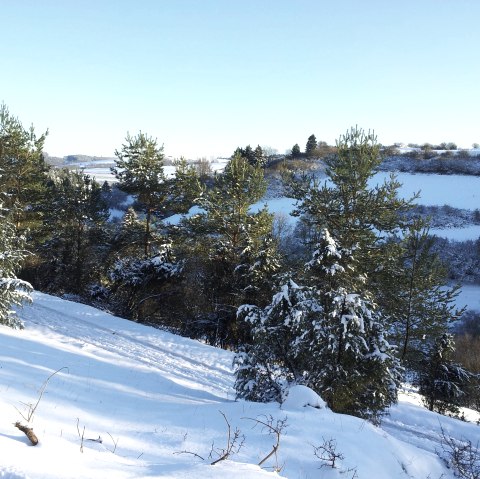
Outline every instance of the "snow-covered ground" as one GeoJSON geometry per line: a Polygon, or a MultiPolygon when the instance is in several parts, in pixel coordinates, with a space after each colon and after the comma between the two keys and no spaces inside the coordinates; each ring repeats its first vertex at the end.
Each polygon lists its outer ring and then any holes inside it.
{"type": "MultiPolygon", "coordinates": [[[[102,183],[106,181],[109,183],[115,183],[117,180],[110,170],[110,166],[105,165],[111,164],[112,168],[115,164],[115,160],[109,162],[102,161],[98,162],[80,163],[74,165],[79,169],[82,169],[85,173],[96,179],[97,182],[102,183]]],[[[219,159],[210,162],[210,167],[212,171],[222,171],[229,160],[226,159],[219,159]]],[[[175,173],[175,166],[171,165],[166,165],[164,168],[165,175],[168,177],[173,177],[175,173]]]]}
{"type": "MultiPolygon", "coordinates": [[[[407,198],[412,197],[414,193],[420,192],[420,197],[417,203],[425,205],[448,205],[455,208],[473,209],[480,208],[480,176],[456,175],[442,175],[430,173],[420,173],[416,174],[399,172],[395,174],[397,179],[402,185],[399,190],[400,197],[407,198]]],[[[390,176],[390,172],[380,172],[375,175],[371,182],[372,185],[381,183],[390,176]]]]}
{"type": "Polygon", "coordinates": [[[467,309],[471,310],[475,310],[480,312],[480,285],[474,284],[464,284],[461,289],[456,301],[457,306],[460,308],[467,306],[467,309]]]}
{"type": "MultiPolygon", "coordinates": [[[[35,292],[33,304],[20,311],[26,330],[16,331],[0,326],[0,477],[6,479],[38,479],[99,478],[242,479],[283,477],[292,479],[335,478],[381,479],[398,478],[454,478],[453,474],[437,456],[441,428],[454,436],[477,441],[480,435],[479,426],[434,414],[419,406],[418,394],[407,390],[380,428],[354,417],[335,414],[325,408],[317,409],[304,403],[321,404],[321,400],[300,389],[295,390],[285,404],[259,404],[233,400],[232,353],[214,348],[158,330],[114,317],[90,307],[35,292]],[[239,453],[215,465],[210,465],[227,441],[227,422],[244,436],[244,444],[239,453]],[[314,456],[314,447],[335,440],[336,451],[344,456],[336,462],[337,468],[321,467],[322,461],[314,456]],[[31,425],[40,441],[35,448],[13,424],[28,413],[28,404],[35,405],[40,397],[31,425]],[[260,467],[256,465],[272,450],[276,439],[254,419],[265,422],[271,418],[273,422],[286,420],[278,451],[260,467]],[[282,468],[279,474],[272,472],[277,465],[282,468]],[[49,376],[43,395],[40,390],[49,376]]],[[[469,418],[476,421],[478,414],[469,412],[469,418]]]]}

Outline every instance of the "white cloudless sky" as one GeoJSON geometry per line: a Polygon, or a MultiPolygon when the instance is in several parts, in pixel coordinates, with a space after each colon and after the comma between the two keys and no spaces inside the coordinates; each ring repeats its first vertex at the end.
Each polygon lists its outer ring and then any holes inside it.
{"type": "Polygon", "coordinates": [[[44,148],[50,155],[85,154],[111,157],[121,146],[127,133],[146,132],[164,145],[166,155],[193,157],[229,156],[237,146],[269,145],[282,153],[297,142],[303,150],[310,133],[331,144],[352,125],[375,130],[380,143],[453,141],[465,148],[480,140],[480,0],[165,0],[1,0],[0,5],[1,36],[0,47],[0,100],[26,125],[33,123],[37,132],[50,131],[44,148]]]}

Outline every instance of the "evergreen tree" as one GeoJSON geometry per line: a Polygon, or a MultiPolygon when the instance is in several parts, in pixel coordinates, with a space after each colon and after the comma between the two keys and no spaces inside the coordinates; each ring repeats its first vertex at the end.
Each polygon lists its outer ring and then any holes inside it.
{"type": "Polygon", "coordinates": [[[175,260],[171,244],[168,240],[158,241],[155,255],[148,258],[140,258],[136,256],[118,256],[115,262],[108,272],[108,283],[110,294],[110,303],[116,313],[122,316],[140,321],[148,321],[152,323],[161,323],[165,325],[171,325],[170,317],[174,314],[167,306],[167,311],[162,311],[169,303],[163,300],[172,293],[168,292],[165,294],[165,289],[181,275],[184,263],[175,260]]]}
{"type": "Polygon", "coordinates": [[[291,154],[292,158],[297,158],[301,156],[301,153],[300,148],[298,144],[296,144],[292,147],[291,154]]]}
{"type": "Polygon", "coordinates": [[[316,138],[314,134],[313,134],[311,135],[310,135],[307,141],[305,151],[306,156],[309,157],[313,156],[317,147],[317,143],[316,138]]]}
{"type": "Polygon", "coordinates": [[[166,187],[166,177],[164,171],[164,159],[163,146],[158,146],[157,140],[141,132],[137,136],[133,137],[128,134],[126,140],[121,149],[114,152],[117,157],[115,161],[116,166],[111,169],[119,183],[119,187],[126,192],[137,196],[138,200],[143,206],[143,210],[146,216],[143,247],[145,259],[150,255],[151,231],[152,216],[154,212],[165,207],[164,201],[167,196],[166,187]]]}
{"type": "Polygon", "coordinates": [[[409,226],[407,233],[402,243],[402,252],[398,262],[396,281],[383,289],[388,296],[381,301],[386,305],[386,312],[392,325],[393,335],[399,347],[399,355],[402,361],[415,370],[423,353],[430,349],[436,337],[440,337],[448,331],[449,324],[461,316],[464,310],[457,310],[455,306],[455,299],[459,291],[459,287],[451,288],[446,288],[447,271],[436,253],[432,250],[434,241],[425,222],[416,218],[409,226]]]}
{"type": "Polygon", "coordinates": [[[189,229],[200,242],[196,252],[204,255],[204,279],[198,286],[206,297],[210,311],[204,313],[211,319],[203,321],[211,323],[213,342],[229,342],[236,344],[244,333],[239,331],[236,319],[236,310],[246,296],[264,295],[266,274],[271,274],[275,269],[275,260],[269,263],[265,258],[261,259],[263,253],[274,254],[274,246],[271,242],[267,247],[265,242],[272,229],[272,216],[265,208],[256,213],[250,213],[248,208],[263,197],[266,187],[262,169],[258,166],[253,166],[243,157],[236,155],[229,163],[222,174],[216,176],[214,186],[198,201],[204,212],[189,220],[189,229]]]}
{"type": "Polygon", "coordinates": [[[256,160],[254,151],[250,145],[247,145],[243,151],[243,155],[242,156],[252,165],[254,165],[256,160]]]}
{"type": "Polygon", "coordinates": [[[370,187],[368,182],[377,171],[381,161],[375,135],[370,133],[366,134],[362,130],[355,128],[343,135],[337,143],[337,153],[327,160],[327,173],[331,181],[331,187],[328,183],[321,184],[314,178],[307,176],[297,177],[294,172],[284,177],[289,194],[299,201],[295,214],[301,216],[301,220],[313,231],[312,241],[316,242],[320,231],[326,228],[334,238],[341,238],[343,247],[349,250],[356,249],[358,267],[355,273],[365,276],[365,290],[376,296],[384,281],[394,282],[399,251],[395,238],[398,231],[405,228],[405,221],[401,214],[410,208],[413,199],[406,201],[398,197],[399,184],[393,176],[382,185],[370,187]]]}
{"type": "Polygon", "coordinates": [[[303,348],[304,344],[303,335],[310,333],[308,338],[312,338],[312,330],[321,311],[321,308],[308,288],[299,286],[290,278],[272,298],[271,303],[264,308],[247,304],[241,306],[238,310],[238,317],[247,323],[251,333],[251,342],[240,350],[234,358],[237,396],[253,401],[281,401],[285,391],[290,384],[307,384],[305,374],[308,374],[307,357],[303,348]]]}
{"type": "Polygon", "coordinates": [[[263,169],[266,165],[266,160],[264,152],[261,146],[259,145],[258,144],[254,151],[254,165],[258,165],[262,167],[263,169]]]}
{"type": "Polygon", "coordinates": [[[151,245],[153,237],[152,224],[155,218],[162,219],[174,213],[185,213],[192,205],[193,200],[201,193],[200,184],[194,167],[189,166],[184,158],[175,162],[176,174],[174,178],[167,178],[164,171],[164,159],[163,146],[159,147],[156,140],[140,132],[136,137],[127,136],[126,141],[121,150],[115,152],[117,157],[116,165],[112,170],[119,182],[119,187],[125,192],[136,195],[145,215],[145,226],[143,248],[145,258],[156,254],[156,250],[151,245]]]}
{"type": "Polygon", "coordinates": [[[38,222],[36,205],[40,202],[44,192],[44,182],[49,168],[43,157],[42,151],[47,132],[37,137],[33,126],[26,130],[19,120],[11,115],[5,104],[0,104],[0,190],[6,194],[4,201],[5,207],[9,209],[16,227],[23,229],[36,227],[38,222]]]}
{"type": "Polygon", "coordinates": [[[328,232],[324,231],[317,249],[307,265],[309,288],[300,287],[291,281],[284,285],[266,308],[246,305],[239,308],[239,315],[251,325],[253,343],[236,356],[236,389],[239,396],[254,400],[278,400],[285,385],[292,382],[305,384],[321,394],[333,410],[373,419],[395,401],[400,380],[400,368],[392,347],[386,339],[381,316],[375,307],[358,294],[350,293],[347,288],[353,288],[356,283],[351,274],[356,265],[351,252],[340,247],[328,232]]]}
{"type": "Polygon", "coordinates": [[[44,230],[47,240],[41,247],[39,251],[44,260],[43,272],[40,273],[39,286],[54,292],[82,293],[85,287],[99,276],[102,262],[97,255],[107,250],[106,241],[105,223],[108,218],[108,210],[102,198],[102,191],[100,185],[82,172],[64,169],[59,171],[52,171],[50,180],[47,184],[47,195],[50,201],[43,208],[44,230]]]}
{"type": "Polygon", "coordinates": [[[314,339],[310,346],[316,367],[311,367],[312,375],[310,380],[316,387],[333,410],[365,417],[375,417],[396,400],[398,387],[400,382],[400,367],[393,348],[387,340],[382,316],[368,293],[361,287],[365,280],[363,276],[356,274],[358,263],[354,256],[356,252],[341,247],[328,231],[323,230],[319,245],[307,267],[310,282],[317,290],[316,294],[323,311],[323,317],[319,326],[315,328],[314,339]],[[354,293],[363,290],[362,294],[354,293]]]}
{"type": "Polygon", "coordinates": [[[419,380],[420,392],[424,397],[424,403],[430,411],[434,411],[444,414],[448,413],[457,415],[459,411],[458,407],[461,402],[472,376],[471,374],[459,365],[454,363],[451,358],[455,348],[453,336],[445,332],[442,336],[437,339],[425,356],[419,380]]]}
{"type": "Polygon", "coordinates": [[[20,305],[26,301],[30,301],[29,293],[33,290],[30,284],[17,278],[16,274],[20,268],[23,261],[27,254],[24,248],[25,242],[25,237],[17,235],[15,228],[8,216],[8,212],[0,202],[0,324],[6,325],[15,328],[21,328],[22,324],[12,309],[12,305],[20,305]]]}

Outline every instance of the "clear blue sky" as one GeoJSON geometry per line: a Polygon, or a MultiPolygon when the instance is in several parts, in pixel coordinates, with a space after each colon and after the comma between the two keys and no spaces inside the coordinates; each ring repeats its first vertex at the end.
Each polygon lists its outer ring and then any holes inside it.
{"type": "Polygon", "coordinates": [[[331,143],[355,123],[365,129],[374,129],[380,143],[453,141],[465,148],[480,140],[480,0],[69,0],[0,0],[0,98],[24,124],[33,123],[38,132],[49,128],[45,151],[56,156],[78,153],[112,156],[116,148],[120,148],[127,132],[134,134],[141,130],[163,142],[167,155],[192,157],[230,155],[237,146],[264,144],[283,152],[298,142],[303,151],[309,134],[331,143]]]}

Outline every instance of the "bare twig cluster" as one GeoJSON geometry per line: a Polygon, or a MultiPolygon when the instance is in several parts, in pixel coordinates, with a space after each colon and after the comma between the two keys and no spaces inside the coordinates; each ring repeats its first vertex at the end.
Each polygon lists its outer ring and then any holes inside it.
{"type": "Polygon", "coordinates": [[[227,427],[227,443],[224,449],[215,449],[213,442],[212,445],[211,450],[208,458],[213,459],[214,454],[215,455],[219,456],[211,462],[211,465],[214,465],[222,461],[228,459],[232,455],[238,453],[243,446],[244,445],[245,437],[237,427],[232,433],[231,426],[224,413],[220,411],[220,413],[223,417],[226,423],[227,427]]]}
{"type": "Polygon", "coordinates": [[[350,468],[346,469],[340,468],[338,463],[344,459],[344,455],[340,452],[337,452],[337,444],[336,440],[332,438],[328,440],[322,437],[323,443],[319,446],[313,446],[314,450],[314,455],[322,461],[320,468],[324,467],[328,467],[338,469],[340,473],[345,474],[352,474],[351,479],[354,479],[358,477],[356,468],[350,468]]]}
{"type": "Polygon", "coordinates": [[[273,416],[269,415],[263,419],[255,418],[244,418],[255,422],[254,427],[258,425],[262,426],[262,430],[266,430],[270,434],[272,434],[275,438],[275,443],[272,447],[271,451],[258,463],[258,466],[261,466],[269,459],[274,455],[275,457],[275,465],[273,468],[275,472],[280,472],[282,468],[279,466],[277,452],[279,448],[281,435],[287,426],[287,418],[277,419],[275,423],[273,416]]]}
{"type": "Polygon", "coordinates": [[[443,427],[441,430],[441,444],[443,449],[444,457],[448,465],[454,468],[459,477],[467,479],[480,479],[480,450],[479,441],[475,445],[472,441],[465,439],[459,440],[452,437],[445,433],[443,427]]]}
{"type": "MultiPolygon", "coordinates": [[[[272,470],[279,472],[283,468],[279,466],[277,454],[279,448],[281,435],[287,426],[287,418],[276,420],[271,416],[261,416],[257,418],[241,418],[256,422],[253,427],[260,426],[275,438],[275,442],[270,450],[260,461],[257,465],[261,466],[269,459],[275,455],[275,465],[272,470]]],[[[216,449],[213,442],[209,456],[211,461],[211,466],[229,458],[234,454],[238,453],[243,446],[245,441],[245,437],[237,427],[233,430],[225,414],[220,411],[225,421],[227,428],[227,436],[225,448],[216,449]],[[214,455],[216,457],[213,461],[214,455]]],[[[202,460],[206,459],[195,452],[185,450],[174,452],[174,454],[189,454],[202,460]]]]}

